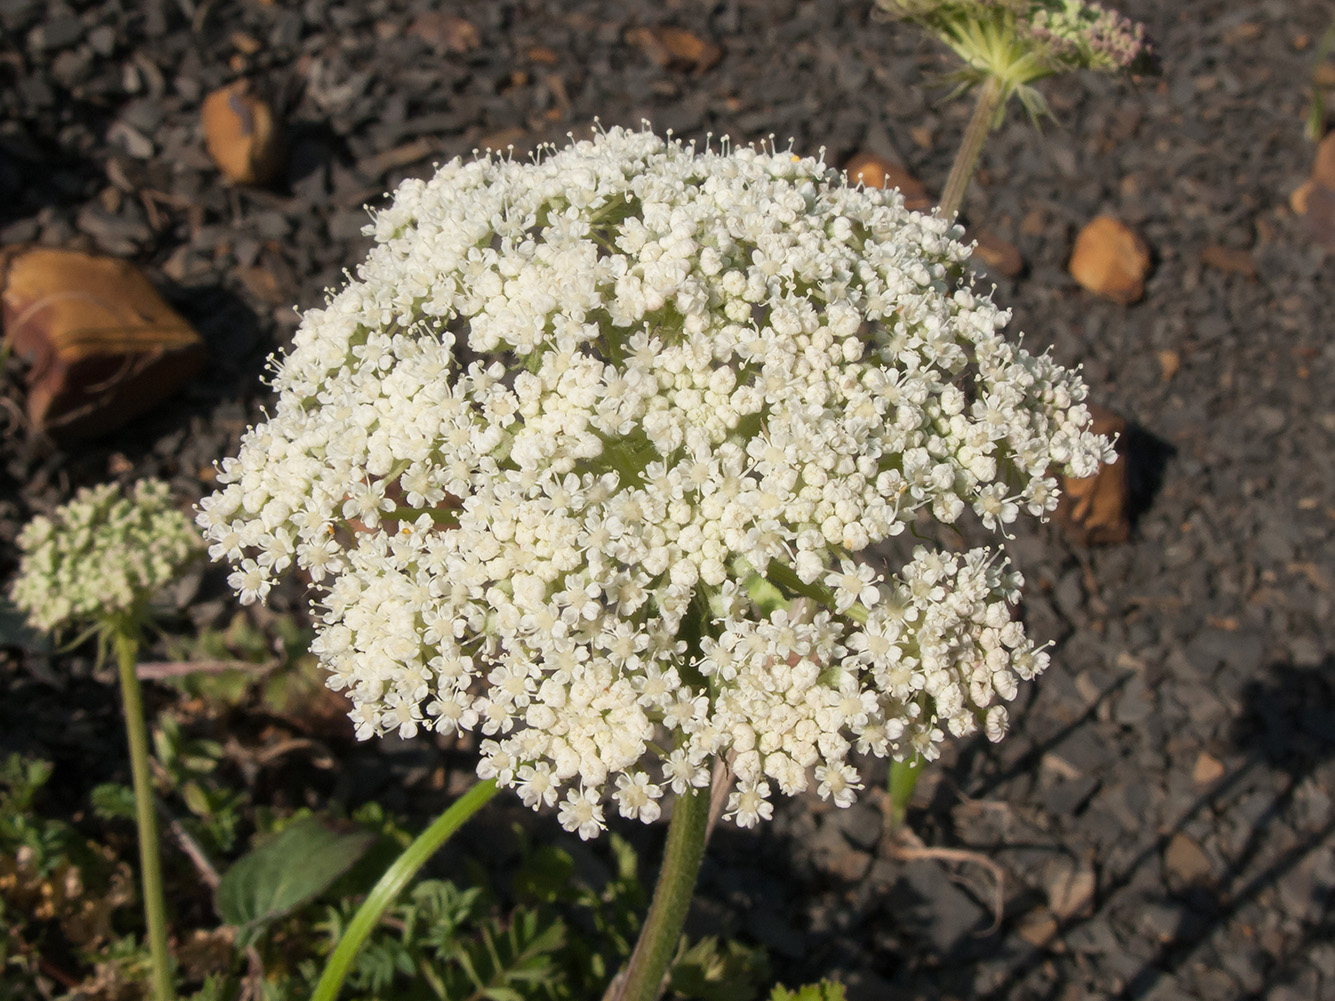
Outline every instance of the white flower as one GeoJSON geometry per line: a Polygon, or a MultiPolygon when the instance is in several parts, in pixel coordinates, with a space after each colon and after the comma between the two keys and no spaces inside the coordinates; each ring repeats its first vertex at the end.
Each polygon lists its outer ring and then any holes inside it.
{"type": "MultiPolygon", "coordinates": [[[[188,516],[175,507],[169,487],[159,480],[139,480],[127,497],[114,483],[79,490],[74,499],[51,514],[34,518],[20,533],[17,541],[24,554],[10,596],[35,628],[49,632],[70,625],[104,622],[113,616],[136,616],[153,594],[176,577],[187,564],[200,556],[203,548],[188,516]]],[[[225,528],[214,546],[224,557],[240,556],[242,532],[225,528]]],[[[226,519],[225,506],[213,508],[220,519],[226,519]]]]}
{"type": "Polygon", "coordinates": [[[243,600],[262,600],[273,577],[293,561],[315,584],[316,652],[353,705],[359,733],[481,730],[479,775],[513,787],[530,807],[559,805],[561,823],[589,838],[601,830],[606,796],[628,817],[654,820],[665,788],[679,794],[708,786],[714,761],[727,755],[739,778],[727,815],[745,826],[771,816],[770,789],[796,795],[811,784],[843,806],[859,787],[850,754],[931,755],[944,734],[1003,728],[995,706],[1047,663],[1009,617],[1020,583],[991,548],[967,554],[918,553],[882,580],[858,555],[930,514],[949,522],[971,513],[998,530],[1024,510],[1047,513],[1056,495],[1058,467],[1086,470],[1105,457],[1106,441],[1089,434],[1079,378],[1001,337],[1007,315],[966,287],[968,250],[945,221],[905,211],[897,192],[851,188],[822,162],[775,149],[702,152],[643,133],[614,130],[526,164],[492,158],[446,164],[431,181],[408,181],[372,226],[377,244],[350,284],[306,317],[276,369],[274,411],[219,468],[220,492],[201,504],[198,519],[243,600]]]}
{"type": "Polygon", "coordinates": [[[773,812],[773,804],[768,801],[769,791],[769,784],[764,781],[754,783],[743,781],[729,796],[725,818],[735,820],[739,827],[748,828],[755,826],[759,821],[771,819],[773,812]]]}
{"type": "Polygon", "coordinates": [[[599,791],[594,788],[571,789],[561,804],[558,814],[558,820],[566,830],[578,833],[582,840],[588,840],[596,837],[605,826],[599,791]]]}

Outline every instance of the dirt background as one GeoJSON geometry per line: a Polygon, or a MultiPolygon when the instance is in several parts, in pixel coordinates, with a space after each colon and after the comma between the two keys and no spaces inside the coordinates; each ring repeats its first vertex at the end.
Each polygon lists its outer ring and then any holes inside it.
{"type": "MultiPolygon", "coordinates": [[[[721,832],[706,863],[692,926],[765,945],[784,981],[839,975],[855,999],[1335,999],[1335,619],[1335,381],[1330,258],[1287,204],[1313,158],[1303,134],[1313,50],[1333,11],[1319,0],[1132,2],[1123,9],[1146,22],[1162,56],[1163,76],[1134,83],[1087,76],[1041,84],[1057,119],[1036,132],[1015,109],[989,144],[964,209],[968,222],[1018,246],[1027,266],[1017,279],[987,277],[1030,344],[1083,367],[1096,399],[1135,422],[1138,520],[1128,543],[1086,550],[1053,526],[1023,527],[1008,547],[1029,580],[1023,611],[1032,635],[1054,641],[1051,671],[1021,694],[1011,737],[998,746],[962,742],[924,779],[910,823],[926,845],[979,851],[1004,872],[1004,917],[993,928],[991,876],[981,864],[899,859],[881,838],[876,795],[847,812],[796,801],[758,833],[721,832]],[[1090,296],[1064,270],[1076,230],[1101,211],[1134,226],[1153,250],[1146,298],[1128,309],[1090,296]]],[[[839,164],[863,149],[897,158],[933,192],[941,187],[969,108],[926,85],[951,67],[935,44],[871,16],[866,0],[534,2],[101,0],[0,0],[0,240],[87,248],[134,259],[208,341],[209,369],[169,402],[111,436],[62,448],[27,435],[13,405],[0,449],[0,576],[12,573],[17,527],[85,483],[156,473],[193,500],[264,401],[261,361],[295,329],[295,307],[315,305],[366,252],[364,205],[402,178],[479,147],[513,145],[519,154],[599,121],[746,141],[771,137],[839,164]],[[285,171],[269,189],[237,189],[221,180],[201,142],[200,102],[213,89],[244,75],[276,103],[289,144],[285,171]],[[719,48],[697,59],[665,58],[642,32],[667,24],[719,48]]],[[[123,773],[110,689],[82,656],[48,657],[10,645],[0,656],[0,748],[50,757],[71,804],[95,781],[123,773]]],[[[392,807],[431,815],[454,780],[440,781],[442,752],[429,742],[355,747],[330,727],[338,768],[309,771],[306,799],[379,797],[392,807]]],[[[215,573],[188,594],[192,622],[215,625],[231,613],[215,573]]],[[[276,803],[295,779],[291,771],[257,780],[276,803]]],[[[11,358],[4,396],[17,401],[23,373],[11,358]]],[[[302,606],[296,591],[275,595],[274,615],[302,606]]],[[[268,739],[253,721],[236,729],[242,741],[268,739]]]]}

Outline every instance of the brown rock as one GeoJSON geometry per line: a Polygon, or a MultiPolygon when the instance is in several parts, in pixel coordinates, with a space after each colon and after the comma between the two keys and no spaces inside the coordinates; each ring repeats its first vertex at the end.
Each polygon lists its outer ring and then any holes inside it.
{"type": "Polygon", "coordinates": [[[851,182],[860,183],[869,188],[897,188],[904,198],[905,207],[912,211],[929,211],[935,203],[923,185],[900,165],[886,158],[862,151],[851,158],[845,166],[845,171],[851,182]]]}
{"type": "Polygon", "coordinates": [[[1216,758],[1206,752],[1202,751],[1198,757],[1193,767],[1192,778],[1193,782],[1198,785],[1211,785],[1225,775],[1225,766],[1216,758]]]}
{"type": "Polygon", "coordinates": [[[1164,349],[1154,352],[1161,367],[1161,380],[1167,383],[1175,376],[1181,365],[1181,357],[1178,351],[1170,349],[1164,349]]]}
{"type": "Polygon", "coordinates": [[[1125,441],[1126,421],[1121,416],[1098,405],[1089,404],[1092,420],[1089,428],[1095,433],[1117,437],[1118,462],[1103,465],[1094,476],[1082,478],[1060,477],[1062,494],[1055,514],[1072,538],[1085,545],[1124,543],[1130,534],[1129,507],[1129,490],[1126,469],[1125,441]]]}
{"type": "Polygon", "coordinates": [[[206,357],[203,342],[189,324],[166,303],[138,269],[123,260],[49,248],[17,248],[0,257],[3,291],[0,295],[5,341],[28,365],[26,410],[34,429],[66,441],[106,434],[159,403],[200,370],[206,357]]]}
{"type": "Polygon", "coordinates": [[[1024,259],[1016,246],[1002,239],[987,229],[976,235],[976,242],[973,252],[973,257],[981,262],[991,272],[1010,278],[1018,277],[1024,271],[1024,259]]]}
{"type": "Polygon", "coordinates": [[[1078,235],[1068,268],[1073,277],[1089,291],[1123,305],[1129,305],[1139,300],[1144,293],[1144,280],[1150,265],[1149,249],[1141,238],[1121,222],[1109,216],[1097,216],[1078,235]]]}
{"type": "Polygon", "coordinates": [[[1055,938],[1059,930],[1058,921],[1051,911],[1045,907],[1040,907],[1020,917],[1016,930],[1020,937],[1033,946],[1041,948],[1045,946],[1055,938]]]}
{"type": "Polygon", "coordinates": [[[262,185],[272,181],[284,164],[284,142],[271,107],[251,91],[247,81],[241,80],[211,93],[202,105],[202,121],[207,151],[223,174],[234,184],[262,185]]]}
{"type": "Polygon", "coordinates": [[[1088,864],[1078,864],[1066,858],[1057,858],[1048,863],[1044,872],[1044,884],[1048,899],[1048,906],[1052,913],[1062,920],[1086,915],[1091,911],[1097,885],[1096,876],[1088,864]]]}
{"type": "Polygon", "coordinates": [[[724,51],[718,46],[686,30],[670,26],[632,28],[626,32],[626,40],[641,49],[650,60],[661,67],[680,70],[692,70],[698,73],[711,69],[722,57],[724,51]]]}
{"type": "Polygon", "coordinates": [[[1170,888],[1177,890],[1189,886],[1207,883],[1213,879],[1213,865],[1200,844],[1185,834],[1179,833],[1172,837],[1165,850],[1163,860],[1170,888]]]}

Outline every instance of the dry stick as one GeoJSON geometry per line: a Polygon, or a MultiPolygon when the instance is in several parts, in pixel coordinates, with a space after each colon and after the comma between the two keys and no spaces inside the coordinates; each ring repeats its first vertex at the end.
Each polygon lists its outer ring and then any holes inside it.
{"type": "Polygon", "coordinates": [[[212,890],[216,890],[220,881],[219,873],[201,848],[166,804],[155,797],[156,810],[165,822],[168,830],[181,850],[189,859],[203,882],[212,890]]]}

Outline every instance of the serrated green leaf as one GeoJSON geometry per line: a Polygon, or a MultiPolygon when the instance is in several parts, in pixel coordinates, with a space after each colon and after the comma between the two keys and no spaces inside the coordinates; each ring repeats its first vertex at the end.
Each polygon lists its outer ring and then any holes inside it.
{"type": "Polygon", "coordinates": [[[223,876],[215,894],[215,906],[223,921],[242,929],[238,941],[253,942],[265,925],[313,899],[327,888],[367,850],[376,835],[367,831],[337,832],[314,817],[306,817],[285,829],[271,840],[242,857],[223,876]]]}

